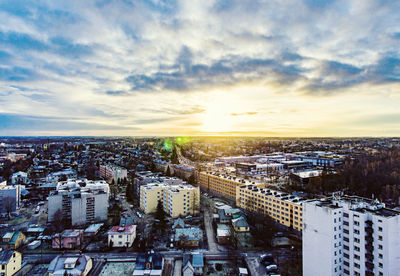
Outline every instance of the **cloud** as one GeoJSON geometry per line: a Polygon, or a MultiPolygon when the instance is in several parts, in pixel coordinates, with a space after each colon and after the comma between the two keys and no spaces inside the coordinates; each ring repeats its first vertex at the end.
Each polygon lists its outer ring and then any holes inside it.
{"type": "Polygon", "coordinates": [[[259,113],[257,112],[245,112],[243,113],[233,113],[229,114],[232,116],[236,116],[251,115],[255,115],[259,113]]]}
{"type": "Polygon", "coordinates": [[[137,130],[140,128],[123,126],[102,124],[102,123],[80,121],[76,120],[72,120],[69,118],[49,117],[45,116],[34,116],[14,114],[10,114],[0,113],[0,133],[6,134],[11,131],[18,130],[23,130],[24,132],[37,131],[62,131],[60,132],[68,131],[72,132],[86,130],[88,131],[97,130],[109,131],[122,130],[128,131],[137,130]]]}

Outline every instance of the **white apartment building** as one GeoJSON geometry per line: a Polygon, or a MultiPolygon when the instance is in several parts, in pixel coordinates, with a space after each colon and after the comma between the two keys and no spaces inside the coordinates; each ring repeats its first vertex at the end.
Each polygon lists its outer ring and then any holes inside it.
{"type": "Polygon", "coordinates": [[[109,186],[109,185],[106,181],[102,180],[98,180],[92,181],[94,180],[80,179],[69,179],[66,181],[61,181],[57,183],[56,190],[67,190],[80,189],[82,188],[86,190],[95,191],[101,191],[107,194],[108,195],[110,191],[109,186]]]}
{"type": "Polygon", "coordinates": [[[399,275],[400,271],[400,212],[385,208],[384,204],[368,199],[352,196],[336,196],[328,198],[308,201],[303,204],[303,276],[326,275],[337,275],[386,276],[399,275]]]}
{"type": "Polygon", "coordinates": [[[169,185],[162,183],[149,183],[151,184],[144,185],[140,187],[140,208],[146,213],[151,213],[156,211],[158,200],[162,202],[164,211],[173,218],[181,215],[189,215],[197,212],[200,205],[200,196],[199,187],[195,187],[190,185],[169,185]]]}
{"type": "Polygon", "coordinates": [[[93,191],[83,188],[81,189],[77,188],[72,190],[64,190],[54,191],[49,195],[48,202],[48,221],[50,222],[55,220],[56,211],[61,210],[62,214],[65,219],[70,221],[72,225],[81,225],[106,220],[108,216],[108,205],[109,195],[101,190],[93,191]]]}

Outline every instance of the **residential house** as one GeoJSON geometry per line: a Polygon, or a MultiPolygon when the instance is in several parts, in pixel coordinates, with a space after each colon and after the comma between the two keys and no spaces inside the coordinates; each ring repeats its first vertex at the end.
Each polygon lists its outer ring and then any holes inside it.
{"type": "Polygon", "coordinates": [[[87,227],[84,231],[84,236],[88,237],[92,237],[96,235],[97,235],[101,228],[104,224],[105,223],[100,223],[96,224],[92,224],[87,227]]]}
{"type": "Polygon", "coordinates": [[[62,254],[64,255],[59,255],[51,261],[47,270],[48,276],[62,276],[66,275],[73,276],[85,276],[89,273],[92,268],[93,264],[92,258],[88,256],[84,255],[70,254],[62,254]]]}
{"type": "Polygon", "coordinates": [[[136,259],[136,262],[133,274],[131,275],[134,276],[143,275],[160,276],[163,274],[162,273],[164,265],[164,260],[161,254],[159,253],[139,253],[136,259]]]}
{"type": "Polygon", "coordinates": [[[22,254],[17,251],[11,249],[7,249],[5,250],[0,252],[0,275],[5,276],[9,276],[13,275],[21,269],[22,258],[22,254]]]}
{"type": "Polygon", "coordinates": [[[238,217],[240,218],[232,219],[232,225],[236,233],[237,232],[248,232],[250,230],[249,225],[244,217],[238,217]]]}
{"type": "Polygon", "coordinates": [[[231,216],[230,218],[227,214],[226,216],[225,209],[221,209],[218,211],[219,217],[219,222],[222,223],[229,223],[231,219],[231,216]]]}
{"type": "Polygon", "coordinates": [[[193,227],[189,228],[179,228],[175,229],[175,243],[180,246],[182,246],[197,247],[203,239],[203,231],[198,228],[193,227]]]}
{"type": "Polygon", "coordinates": [[[7,232],[2,238],[2,248],[5,249],[16,249],[18,248],[26,242],[26,237],[22,232],[18,231],[16,232],[7,232]]]}
{"type": "Polygon", "coordinates": [[[222,245],[229,244],[231,239],[231,233],[230,228],[228,225],[224,224],[218,224],[217,227],[217,239],[218,243],[222,245]]]}
{"type": "Polygon", "coordinates": [[[53,235],[52,240],[52,248],[59,249],[63,248],[68,249],[75,249],[80,247],[82,243],[84,230],[78,229],[67,229],[60,233],[53,235]]]}
{"type": "Polygon", "coordinates": [[[204,262],[204,258],[202,253],[186,253],[184,254],[183,255],[183,264],[182,262],[183,267],[182,272],[183,276],[203,275],[204,262]]]}
{"type": "Polygon", "coordinates": [[[127,226],[114,226],[108,233],[108,244],[113,247],[128,247],[132,246],[134,239],[135,241],[136,235],[136,225],[129,225],[127,226]]]}
{"type": "Polygon", "coordinates": [[[184,228],[185,224],[182,218],[178,218],[178,219],[174,221],[174,223],[172,227],[172,229],[180,228],[184,228]]]}

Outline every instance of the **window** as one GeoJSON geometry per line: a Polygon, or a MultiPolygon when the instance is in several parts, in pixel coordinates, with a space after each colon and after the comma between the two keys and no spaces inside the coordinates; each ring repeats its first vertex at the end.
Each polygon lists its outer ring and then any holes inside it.
{"type": "Polygon", "coordinates": [[[383,228],[382,227],[378,227],[378,231],[382,232],[383,228]]]}
{"type": "Polygon", "coordinates": [[[378,245],[379,250],[380,249],[383,249],[383,246],[382,245],[378,245]]]}
{"type": "Polygon", "coordinates": [[[358,246],[354,246],[354,250],[358,252],[360,251],[360,248],[358,246]]]}
{"type": "Polygon", "coordinates": [[[355,221],[353,222],[355,226],[359,226],[361,224],[357,221],[355,221]]]}
{"type": "Polygon", "coordinates": [[[349,217],[348,213],[343,212],[343,216],[347,218],[349,217]]]}
{"type": "Polygon", "coordinates": [[[346,221],[343,221],[343,225],[348,226],[350,224],[346,221]]]}
{"type": "Polygon", "coordinates": [[[359,260],[360,260],[360,256],[355,254],[354,255],[354,259],[359,260]]]}
{"type": "Polygon", "coordinates": [[[356,263],[354,263],[354,267],[359,268],[360,268],[360,264],[356,263]]]}
{"type": "Polygon", "coordinates": [[[359,243],[360,243],[360,239],[356,238],[354,238],[354,242],[359,243]]]}
{"type": "Polygon", "coordinates": [[[379,267],[382,268],[383,268],[383,264],[381,263],[379,263],[379,267]]]}
{"type": "Polygon", "coordinates": [[[346,245],[345,245],[343,247],[345,250],[349,250],[349,247],[346,245]]]}
{"type": "Polygon", "coordinates": [[[377,238],[381,241],[384,239],[382,238],[384,237],[380,236],[377,238]]]}

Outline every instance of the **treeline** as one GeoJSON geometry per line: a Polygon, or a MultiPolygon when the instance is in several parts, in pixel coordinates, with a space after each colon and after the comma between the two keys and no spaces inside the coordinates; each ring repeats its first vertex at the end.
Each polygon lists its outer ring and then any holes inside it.
{"type": "Polygon", "coordinates": [[[347,159],[341,169],[336,172],[332,172],[325,170],[320,177],[312,179],[307,187],[306,191],[317,194],[327,194],[336,191],[344,191],[348,194],[352,194],[370,198],[373,196],[382,200],[397,203],[400,195],[400,150],[396,148],[395,149],[385,150],[375,154],[367,154],[347,159]]]}

